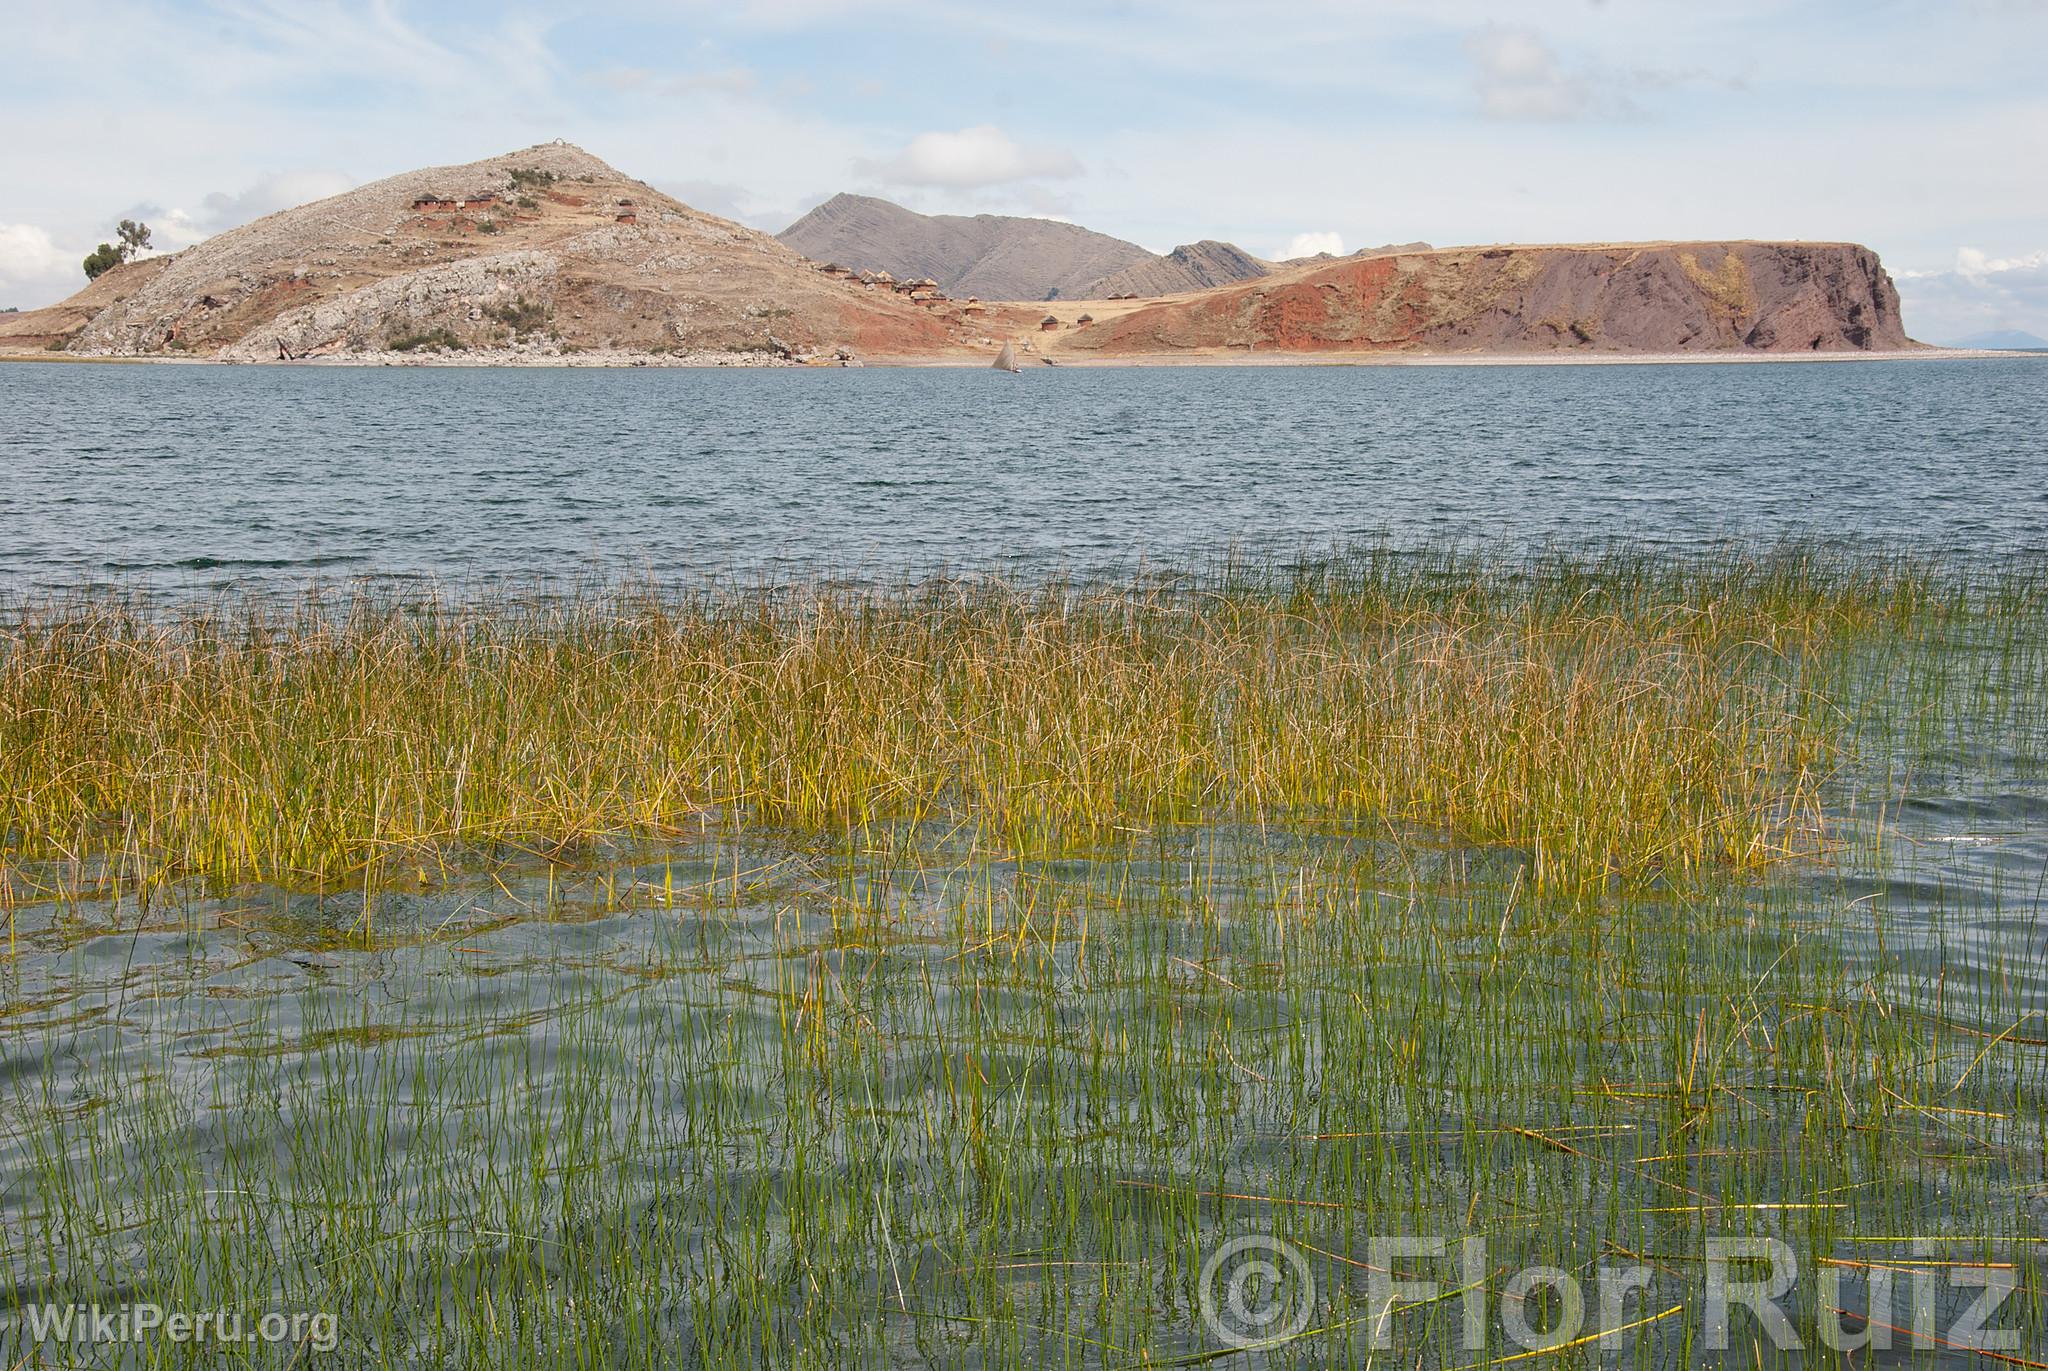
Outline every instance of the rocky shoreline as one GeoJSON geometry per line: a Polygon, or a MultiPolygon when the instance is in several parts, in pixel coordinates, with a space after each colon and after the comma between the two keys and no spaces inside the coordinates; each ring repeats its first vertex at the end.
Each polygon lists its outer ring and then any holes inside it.
{"type": "MultiPolygon", "coordinates": [[[[765,369],[986,369],[990,357],[954,354],[886,357],[867,361],[852,357],[790,356],[769,352],[637,352],[619,349],[566,351],[519,347],[404,353],[377,351],[343,352],[290,360],[127,353],[24,352],[0,350],[0,363],[141,364],[160,366],[276,366],[453,368],[508,367],[549,368],[765,369]]],[[[1685,353],[1403,352],[1345,353],[1174,353],[1063,357],[1052,367],[1027,363],[1026,370],[1202,367],[1460,367],[1775,364],[1806,364],[1980,360],[2048,360],[2048,352],[1929,348],[1860,352],[1770,353],[1726,351],[1685,353]]]]}

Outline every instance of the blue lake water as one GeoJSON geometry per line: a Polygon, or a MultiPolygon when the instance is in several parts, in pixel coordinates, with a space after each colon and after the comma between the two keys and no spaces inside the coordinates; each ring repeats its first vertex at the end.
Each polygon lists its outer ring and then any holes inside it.
{"type": "Polygon", "coordinates": [[[1351,541],[1458,540],[1508,546],[1628,537],[1678,545],[1819,533],[1959,550],[2048,546],[2048,364],[2019,359],[1807,365],[1115,369],[1000,373],[978,370],[562,370],[246,368],[16,365],[0,370],[0,587],[35,590],[111,579],[187,591],[365,575],[441,580],[651,572],[662,578],[831,572],[887,577],[941,566],[1094,572],[1200,560],[1232,544],[1269,557],[1351,541]]]}
{"type": "MultiPolygon", "coordinates": [[[[517,1360],[496,1321],[515,1310],[530,1363],[764,1364],[1138,1364],[1096,1349],[1143,1337],[1165,1366],[1217,1352],[1188,1282],[1224,1240],[1283,1228],[1310,1253],[1309,1303],[1333,1334],[1269,1364],[1362,1364],[1343,1334],[1373,1318],[1355,1252],[1370,1232],[1484,1230],[1502,1265],[1692,1251],[1702,1232],[1776,1221],[1810,1253],[1917,1262],[1922,1234],[1944,1253],[2043,1252],[2048,744],[2033,640],[1954,643],[1952,700],[1891,658],[1870,678],[1952,721],[1844,769],[1830,858],[1685,904],[1615,897],[1576,932],[1527,906],[1514,851],[1417,843],[1386,864],[1352,832],[1204,829],[1053,862],[799,840],[763,827],[637,852],[377,891],[177,885],[146,902],[99,889],[0,901],[0,1368],[32,1351],[16,1310],[46,1301],[156,1298],[339,1311],[344,1364],[455,1365],[517,1360]],[[1836,1067],[1876,1043],[1899,1069],[1879,1094],[1836,1067]]],[[[780,578],[822,571],[893,578],[942,566],[1093,573],[1384,540],[1519,549],[1630,538],[1677,547],[1811,535],[1968,555],[2048,553],[2048,363],[2017,360],[1819,365],[975,371],[669,371],[0,366],[0,600],[111,580],[181,594],[372,575],[448,583],[629,573],[780,578]]],[[[1654,1315],[1623,1346],[1628,1365],[1703,1365],[1694,1320],[1654,1315]]],[[[1665,1259],[1644,1311],[1699,1300],[1665,1259]]],[[[2037,1298],[2014,1323],[2038,1346],[2037,1298]]]]}

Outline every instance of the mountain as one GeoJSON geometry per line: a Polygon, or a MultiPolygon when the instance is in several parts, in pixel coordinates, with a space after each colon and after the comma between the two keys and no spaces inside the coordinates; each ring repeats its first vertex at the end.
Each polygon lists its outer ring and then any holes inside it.
{"type": "Polygon", "coordinates": [[[1954,348],[1980,350],[2039,350],[2048,349],[2048,340],[2026,331],[2009,329],[1982,333],[1948,344],[1954,348]]]}
{"type": "Polygon", "coordinates": [[[611,349],[699,354],[822,353],[934,354],[974,347],[1006,316],[968,317],[954,302],[906,294],[824,272],[769,235],[696,211],[620,173],[579,148],[558,141],[474,163],[409,172],[254,221],[182,251],[116,268],[58,307],[0,317],[0,347],[52,347],[98,355],[182,354],[268,361],[284,350],[317,355],[508,346],[539,352],[611,349]]]}
{"type": "Polygon", "coordinates": [[[1099,309],[1091,321],[1055,335],[1061,352],[1100,356],[1248,351],[1315,352],[1526,352],[1869,351],[1915,347],[1902,330],[1896,289],[1875,254],[1858,245],[1742,242],[1441,249],[1313,262],[1259,279],[1178,299],[1099,309]]]}
{"type": "MultiPolygon", "coordinates": [[[[1272,265],[1220,243],[1195,243],[1162,257],[1067,224],[986,217],[949,222],[842,195],[805,218],[817,229],[855,234],[912,220],[940,234],[923,249],[978,248],[965,289],[998,300],[1005,283],[1064,264],[1052,287],[1077,293],[1050,305],[963,302],[918,280],[882,281],[809,259],[778,239],[685,206],[560,141],[465,165],[413,171],[257,220],[181,251],[116,267],[58,306],[0,316],[0,350],[49,349],[96,356],[185,356],[246,362],[310,356],[394,359],[405,352],[450,351],[486,362],[594,351],[600,360],[643,361],[657,353],[697,360],[991,358],[1006,339],[1045,360],[1207,355],[1388,352],[1567,353],[1872,351],[1909,347],[1891,280],[1873,252],[1853,244],[1714,242],[1373,250],[1351,257],[1272,265]],[[1110,301],[1104,283],[1170,294],[1110,301]],[[1268,274],[1207,284],[1255,268],[1268,274]]],[[[936,257],[897,259],[904,276],[937,276],[936,257]]]]}
{"type": "Polygon", "coordinates": [[[1257,278],[1268,274],[1270,265],[1229,243],[1206,240],[1176,248],[1168,254],[1120,270],[1089,285],[1087,298],[1108,298],[1129,295],[1144,297],[1181,293],[1257,278]]]}
{"type": "Polygon", "coordinates": [[[777,235],[782,242],[816,261],[844,265],[857,271],[886,272],[899,279],[931,278],[948,293],[992,300],[1036,300],[1085,297],[1096,281],[1128,267],[1159,260],[1141,246],[1060,221],[997,215],[923,215],[881,199],[842,193],[813,209],[777,235]]]}

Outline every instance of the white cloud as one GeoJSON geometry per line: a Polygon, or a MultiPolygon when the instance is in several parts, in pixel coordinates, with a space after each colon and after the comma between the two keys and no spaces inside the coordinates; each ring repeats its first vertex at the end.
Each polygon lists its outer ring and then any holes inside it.
{"type": "Polygon", "coordinates": [[[1333,256],[1341,256],[1345,252],[1341,235],[1333,231],[1313,231],[1295,234],[1275,255],[1275,260],[1286,260],[1314,256],[1321,253],[1327,253],[1333,256]]]}
{"type": "Polygon", "coordinates": [[[1482,113],[1495,119],[1537,121],[1564,121],[1593,118],[1624,119],[1640,115],[1633,93],[1671,92],[1687,86],[1739,90],[1751,84],[1746,77],[1719,73],[1698,65],[1667,67],[1652,64],[1612,65],[1593,60],[1570,64],[1536,31],[1522,27],[1489,25],[1467,36],[1463,49],[1472,66],[1472,86],[1482,113]]]}
{"type": "Polygon", "coordinates": [[[152,232],[152,247],[159,251],[176,251],[221,232],[278,211],[340,194],[357,184],[353,178],[330,171],[299,171],[265,175],[236,193],[213,191],[202,197],[198,211],[152,203],[137,203],[121,215],[147,224],[152,232]]]}
{"type": "Polygon", "coordinates": [[[2016,329],[2048,337],[2048,249],[2015,257],[1995,258],[1971,246],[1959,249],[1954,268],[1946,271],[1902,271],[1894,273],[1909,334],[1932,342],[1953,343],[1984,333],[2016,329]]]}
{"type": "Polygon", "coordinates": [[[1598,92],[1589,75],[1568,72],[1558,54],[1535,32],[1522,28],[1490,26],[1467,38],[1464,50],[1475,65],[1473,80],[1481,109],[1491,117],[1507,119],[1564,120],[1582,117],[1595,109],[1598,92]]]}
{"type": "Polygon", "coordinates": [[[45,229],[29,224],[0,224],[0,309],[12,306],[28,310],[52,303],[82,288],[86,283],[81,264],[85,251],[60,248],[45,229]]]}
{"type": "Polygon", "coordinates": [[[883,162],[864,164],[863,173],[900,184],[964,189],[1078,175],[1082,168],[1072,154],[1053,148],[1021,145],[993,125],[980,125],[953,132],[928,132],[917,135],[900,154],[883,162]]]}
{"type": "Polygon", "coordinates": [[[302,170],[265,175],[233,195],[215,190],[203,198],[201,210],[193,218],[197,225],[209,233],[221,231],[277,211],[342,193],[357,184],[354,179],[339,172],[322,170],[302,170]]]}

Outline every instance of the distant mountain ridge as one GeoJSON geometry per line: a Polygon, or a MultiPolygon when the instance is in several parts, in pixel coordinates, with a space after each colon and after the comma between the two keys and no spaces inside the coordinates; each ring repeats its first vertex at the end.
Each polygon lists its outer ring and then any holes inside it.
{"type": "Polygon", "coordinates": [[[1199,289],[1265,275],[1269,265],[1229,243],[1208,241],[1182,246],[1163,256],[1126,241],[1058,220],[1000,215],[924,215],[879,198],[842,192],[815,208],[777,235],[781,241],[812,259],[863,271],[885,271],[898,278],[930,278],[949,293],[995,300],[1095,299],[1117,294],[1157,295],[1199,289]]]}
{"type": "Polygon", "coordinates": [[[1949,345],[1961,349],[1984,350],[2035,350],[2048,349],[2048,340],[2024,330],[2006,329],[1981,333],[1959,340],[1949,345]]]}
{"type": "Polygon", "coordinates": [[[813,209],[777,236],[782,242],[816,261],[841,264],[857,271],[885,271],[898,278],[932,278],[948,293],[997,300],[1037,300],[1085,295],[1087,287],[1103,277],[1155,258],[1141,246],[1060,221],[995,215],[923,215],[878,198],[842,193],[813,209]]]}
{"type": "Polygon", "coordinates": [[[1225,285],[1268,275],[1272,265],[1227,242],[1205,240],[1175,248],[1172,252],[1105,277],[1091,287],[1090,296],[1103,298],[1125,295],[1158,296],[1225,285]]]}

